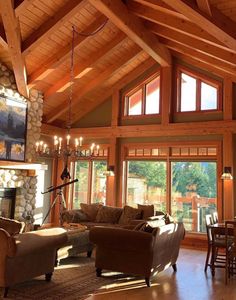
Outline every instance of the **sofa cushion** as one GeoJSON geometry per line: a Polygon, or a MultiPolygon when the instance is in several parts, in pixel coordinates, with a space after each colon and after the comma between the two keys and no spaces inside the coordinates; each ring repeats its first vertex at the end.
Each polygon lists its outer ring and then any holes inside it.
{"type": "Polygon", "coordinates": [[[7,231],[10,235],[14,235],[19,233],[21,229],[22,225],[22,223],[18,221],[15,220],[2,217],[0,217],[0,228],[2,228],[7,231]]]}
{"type": "Polygon", "coordinates": [[[160,227],[165,225],[165,220],[162,218],[148,221],[139,224],[133,229],[137,231],[142,231],[146,232],[153,233],[156,228],[160,227]]]}
{"type": "Polygon", "coordinates": [[[148,218],[154,216],[154,205],[144,205],[138,204],[138,210],[139,208],[142,212],[142,219],[146,220],[148,218]]]}
{"type": "Polygon", "coordinates": [[[100,206],[96,218],[95,222],[112,223],[118,223],[120,217],[123,211],[123,209],[122,208],[107,206],[100,206]]]}
{"type": "Polygon", "coordinates": [[[121,215],[119,220],[119,224],[129,224],[132,220],[137,219],[141,219],[142,211],[140,209],[131,207],[129,206],[124,206],[123,211],[121,215]]]}
{"type": "Polygon", "coordinates": [[[89,221],[95,221],[99,208],[103,205],[98,203],[89,204],[81,203],[80,205],[81,209],[86,215],[89,221]]]}

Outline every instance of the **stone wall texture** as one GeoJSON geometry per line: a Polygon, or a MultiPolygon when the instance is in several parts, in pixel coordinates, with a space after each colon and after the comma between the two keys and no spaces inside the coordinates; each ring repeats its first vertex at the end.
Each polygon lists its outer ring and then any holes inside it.
{"type": "MultiPolygon", "coordinates": [[[[6,66],[0,63],[0,94],[12,97],[27,102],[28,109],[27,116],[27,126],[26,149],[26,157],[25,155],[26,162],[34,162],[36,157],[35,148],[35,144],[40,138],[42,120],[43,110],[43,96],[41,92],[34,89],[30,90],[29,99],[26,99],[18,93],[14,75],[6,66]]],[[[36,199],[37,177],[33,176],[29,177],[26,170],[2,169],[0,165],[0,187],[17,187],[17,192],[15,214],[15,218],[20,221],[24,220],[26,216],[30,216],[33,220],[36,199]]]]}

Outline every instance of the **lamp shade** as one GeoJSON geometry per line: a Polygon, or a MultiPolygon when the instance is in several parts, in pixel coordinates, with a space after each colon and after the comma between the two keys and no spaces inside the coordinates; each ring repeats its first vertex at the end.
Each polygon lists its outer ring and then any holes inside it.
{"type": "Polygon", "coordinates": [[[233,178],[231,171],[232,171],[231,167],[224,167],[223,173],[221,177],[221,179],[226,180],[232,180],[233,178]]]}

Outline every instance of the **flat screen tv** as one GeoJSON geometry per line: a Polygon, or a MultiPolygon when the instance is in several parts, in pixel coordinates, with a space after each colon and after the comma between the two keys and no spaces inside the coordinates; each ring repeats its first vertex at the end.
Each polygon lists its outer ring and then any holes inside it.
{"type": "Polygon", "coordinates": [[[27,124],[27,103],[24,101],[7,97],[0,95],[0,160],[15,161],[24,161],[25,159],[26,136],[27,124]]]}

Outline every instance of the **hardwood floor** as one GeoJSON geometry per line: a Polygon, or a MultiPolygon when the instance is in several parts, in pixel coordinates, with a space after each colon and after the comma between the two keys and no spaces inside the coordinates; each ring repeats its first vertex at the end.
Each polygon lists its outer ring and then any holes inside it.
{"type": "Polygon", "coordinates": [[[214,278],[212,278],[209,268],[206,274],[204,271],[204,267],[206,252],[181,248],[179,258],[177,264],[177,273],[173,272],[172,268],[169,268],[152,279],[152,286],[149,288],[146,287],[144,280],[136,279],[127,279],[127,281],[123,281],[121,286],[114,285],[106,286],[107,291],[93,295],[86,299],[87,300],[152,300],[150,299],[167,300],[236,300],[236,276],[230,280],[227,286],[225,284],[225,274],[223,269],[216,269],[216,273],[214,278]]]}

